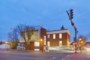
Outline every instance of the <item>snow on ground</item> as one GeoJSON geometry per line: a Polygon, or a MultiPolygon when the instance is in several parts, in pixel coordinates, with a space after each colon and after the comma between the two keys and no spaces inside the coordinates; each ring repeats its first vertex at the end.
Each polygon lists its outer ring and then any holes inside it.
{"type": "Polygon", "coordinates": [[[10,49],[10,45],[6,44],[2,44],[1,46],[0,44],[0,49],[10,49]]]}

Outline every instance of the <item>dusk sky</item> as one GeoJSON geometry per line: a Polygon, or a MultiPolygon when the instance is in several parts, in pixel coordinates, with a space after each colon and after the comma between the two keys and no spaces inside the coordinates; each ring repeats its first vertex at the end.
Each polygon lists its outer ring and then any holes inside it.
{"type": "MultiPolygon", "coordinates": [[[[74,31],[73,27],[72,27],[67,15],[66,10],[68,10],[72,8],[73,10],[74,8],[74,16],[73,20],[79,32],[78,35],[82,35],[87,36],[89,37],[90,33],[90,0],[0,0],[0,40],[7,40],[8,38],[7,39],[8,35],[8,31],[9,32],[15,27],[20,24],[24,24],[32,26],[40,26],[44,27],[48,30],[55,30],[60,29],[63,24],[64,26],[64,27],[70,30],[71,36],[71,42],[73,39],[74,35],[74,31]]],[[[88,40],[89,42],[90,37],[88,40]]]]}

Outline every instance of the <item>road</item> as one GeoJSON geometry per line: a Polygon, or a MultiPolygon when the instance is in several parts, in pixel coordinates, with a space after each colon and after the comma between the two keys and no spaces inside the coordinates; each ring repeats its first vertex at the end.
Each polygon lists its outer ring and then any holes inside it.
{"type": "Polygon", "coordinates": [[[85,52],[87,53],[79,53],[70,55],[63,60],[90,60],[90,51],[89,53],[85,52]]]}
{"type": "Polygon", "coordinates": [[[71,53],[67,53],[53,52],[46,52],[48,53],[42,52],[29,52],[15,51],[0,51],[0,60],[63,60],[63,58],[69,55],[71,55],[71,53]]]}
{"type": "Polygon", "coordinates": [[[77,54],[73,53],[68,52],[70,53],[68,53],[64,52],[66,53],[62,52],[38,52],[24,51],[0,51],[0,60],[90,60],[90,53],[75,53],[77,54]]]}

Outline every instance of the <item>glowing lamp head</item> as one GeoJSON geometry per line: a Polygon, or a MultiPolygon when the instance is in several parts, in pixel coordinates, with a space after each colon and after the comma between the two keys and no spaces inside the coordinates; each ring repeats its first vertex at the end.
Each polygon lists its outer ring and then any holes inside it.
{"type": "Polygon", "coordinates": [[[83,39],[79,38],[79,42],[80,41],[83,39]]]}
{"type": "Polygon", "coordinates": [[[44,40],[40,39],[41,42],[44,40]]]}

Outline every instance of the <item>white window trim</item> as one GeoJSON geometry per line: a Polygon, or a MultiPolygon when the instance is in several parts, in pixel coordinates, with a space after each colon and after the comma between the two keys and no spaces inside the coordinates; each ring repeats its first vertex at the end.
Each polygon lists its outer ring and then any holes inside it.
{"type": "Polygon", "coordinates": [[[44,36],[44,45],[46,45],[46,36],[44,36]]]}
{"type": "Polygon", "coordinates": [[[50,35],[48,33],[47,37],[50,38],[50,35]]]}
{"type": "Polygon", "coordinates": [[[59,36],[59,39],[62,39],[62,34],[60,32],[59,36]]]}
{"type": "Polygon", "coordinates": [[[56,39],[56,34],[53,34],[53,39],[56,39]]]}

